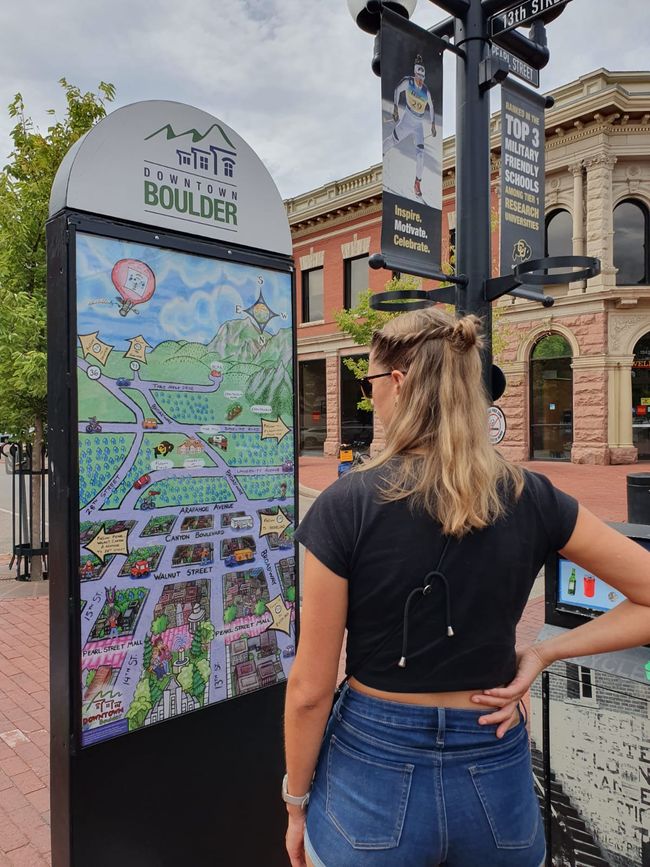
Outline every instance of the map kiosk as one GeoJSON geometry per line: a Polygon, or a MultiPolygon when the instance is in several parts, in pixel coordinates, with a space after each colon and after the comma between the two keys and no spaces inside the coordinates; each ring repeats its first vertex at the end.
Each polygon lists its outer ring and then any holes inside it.
{"type": "Polygon", "coordinates": [[[262,162],[234,130],[204,111],[173,102],[151,101],[126,106],[104,118],[68,152],[54,181],[48,225],[48,361],[51,543],[52,851],[53,865],[89,865],[284,864],[284,806],[279,796],[283,770],[282,713],[285,685],[295,651],[298,614],[293,530],[296,520],[294,276],[290,233],[282,199],[262,162]]]}

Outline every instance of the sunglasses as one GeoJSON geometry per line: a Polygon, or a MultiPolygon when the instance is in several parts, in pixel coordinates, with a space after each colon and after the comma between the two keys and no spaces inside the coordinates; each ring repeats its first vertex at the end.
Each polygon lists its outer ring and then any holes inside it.
{"type": "Polygon", "coordinates": [[[373,380],[384,377],[391,376],[392,371],[381,373],[363,377],[360,381],[361,390],[366,399],[372,399],[372,394],[373,380]]]}

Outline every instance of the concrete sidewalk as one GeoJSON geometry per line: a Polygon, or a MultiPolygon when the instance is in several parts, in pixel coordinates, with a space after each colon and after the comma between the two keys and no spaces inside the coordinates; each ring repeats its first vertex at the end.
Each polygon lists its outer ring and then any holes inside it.
{"type": "MultiPolygon", "coordinates": [[[[47,583],[17,583],[8,572],[8,560],[0,557],[0,867],[39,867],[50,864],[49,759],[49,667],[47,583]]],[[[528,466],[549,476],[555,484],[574,495],[603,519],[623,521],[626,515],[626,476],[629,472],[643,471],[643,467],[598,467],[553,463],[535,463],[528,466]]],[[[306,457],[300,459],[301,502],[306,505],[311,500],[309,489],[321,490],[336,479],[337,460],[329,458],[306,457]]],[[[543,589],[538,582],[517,630],[517,645],[526,645],[534,640],[543,622],[544,604],[543,589]]]]}

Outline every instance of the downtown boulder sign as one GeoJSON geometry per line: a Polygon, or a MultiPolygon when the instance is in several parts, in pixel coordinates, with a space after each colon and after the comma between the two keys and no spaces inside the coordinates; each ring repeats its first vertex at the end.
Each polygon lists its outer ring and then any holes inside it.
{"type": "Polygon", "coordinates": [[[260,158],[224,121],[189,106],[156,100],[127,106],[106,117],[72,148],[61,165],[52,189],[48,237],[49,413],[51,550],[52,865],[173,865],[214,860],[283,865],[283,806],[279,796],[283,766],[281,719],[285,684],[295,652],[297,634],[295,526],[295,339],[291,239],[283,202],[260,158]],[[252,798],[265,803],[252,838],[241,805],[252,798]],[[163,788],[173,805],[161,835],[159,796],[163,788]],[[97,841],[100,791],[102,822],[112,833],[97,841]],[[267,720],[261,737],[258,719],[267,720]]]}

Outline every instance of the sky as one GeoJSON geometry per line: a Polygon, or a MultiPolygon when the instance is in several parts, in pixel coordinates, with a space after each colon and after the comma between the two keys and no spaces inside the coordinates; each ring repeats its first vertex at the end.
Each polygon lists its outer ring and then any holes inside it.
{"type": "MultiPolygon", "coordinates": [[[[381,161],[380,82],[371,72],[372,38],[355,27],[344,0],[164,0],[152,3],[141,0],[60,0],[56,3],[28,0],[18,3],[0,2],[0,159],[3,165],[11,149],[10,132],[13,123],[6,109],[16,92],[22,93],[28,114],[43,131],[49,123],[48,109],[63,110],[62,92],[57,82],[63,76],[83,90],[94,90],[101,79],[116,85],[115,107],[146,99],[166,99],[189,103],[212,113],[237,131],[257,152],[273,176],[283,198],[292,197],[381,161]]],[[[541,75],[541,90],[550,90],[601,66],[613,70],[650,69],[650,0],[571,0],[563,14],[548,27],[551,61],[541,75]]],[[[448,53],[444,66],[444,135],[453,134],[455,58],[448,53]]],[[[447,16],[431,0],[419,0],[413,20],[426,28],[447,16]]]]}
{"type": "MultiPolygon", "coordinates": [[[[207,344],[214,336],[220,324],[231,319],[246,319],[244,310],[254,304],[261,289],[265,303],[276,316],[268,323],[267,332],[275,335],[280,328],[289,327],[291,314],[287,274],[267,271],[249,266],[170,251],[159,248],[79,233],[77,250],[78,300],[80,331],[85,334],[99,331],[102,339],[117,346],[123,352],[129,340],[141,334],[154,346],[165,340],[185,340],[207,344]],[[144,261],[153,271],[155,278],[153,293],[146,285],[140,294],[145,300],[136,303],[126,315],[120,315],[120,296],[131,300],[137,296],[122,295],[125,281],[119,279],[120,272],[115,272],[117,283],[112,282],[113,265],[125,259],[133,261],[136,268],[144,261]]],[[[127,260],[122,276],[129,274],[127,260]]]]}

